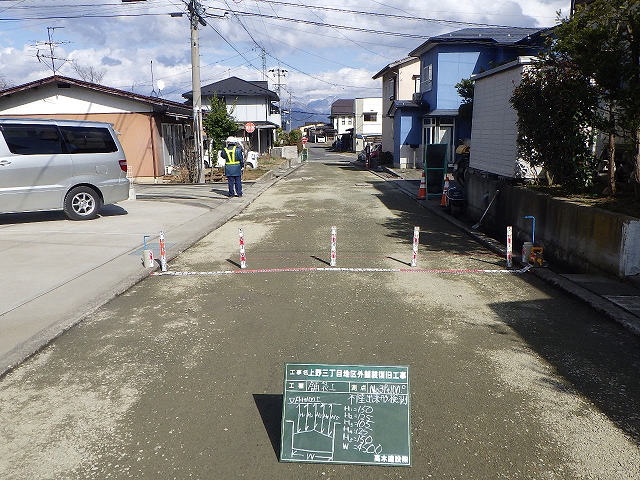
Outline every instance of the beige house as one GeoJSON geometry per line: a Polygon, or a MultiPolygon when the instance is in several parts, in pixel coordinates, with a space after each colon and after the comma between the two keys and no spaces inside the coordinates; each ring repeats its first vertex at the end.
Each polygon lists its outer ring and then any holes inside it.
{"type": "Polygon", "coordinates": [[[112,123],[117,131],[135,180],[139,182],[154,182],[183,161],[185,141],[192,136],[192,110],[188,106],[161,98],[141,95],[71,78],[56,75],[0,91],[0,117],[22,117],[100,121],[112,123]]]}
{"type": "Polygon", "coordinates": [[[415,93],[420,91],[420,59],[415,57],[408,57],[389,64],[371,78],[382,80],[382,110],[384,114],[382,120],[382,151],[399,152],[399,157],[393,162],[402,168],[409,166],[414,167],[417,162],[414,158],[421,159],[422,152],[408,145],[401,145],[396,149],[394,143],[394,118],[390,113],[395,101],[414,101],[415,93]]]}

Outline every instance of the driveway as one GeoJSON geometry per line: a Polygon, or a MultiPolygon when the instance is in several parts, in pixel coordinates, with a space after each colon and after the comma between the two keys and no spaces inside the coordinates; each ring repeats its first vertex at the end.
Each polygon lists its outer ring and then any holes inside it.
{"type": "Polygon", "coordinates": [[[247,182],[244,198],[231,200],[224,196],[225,185],[219,184],[193,185],[140,185],[136,187],[137,199],[104,206],[100,217],[94,221],[72,222],[60,212],[0,215],[0,254],[2,261],[0,307],[0,376],[111,298],[123,292],[150,273],[142,264],[142,249],[145,238],[155,257],[159,257],[158,234],[164,231],[168,260],[242,210],[275,181],[268,179],[261,182],[247,182]]]}

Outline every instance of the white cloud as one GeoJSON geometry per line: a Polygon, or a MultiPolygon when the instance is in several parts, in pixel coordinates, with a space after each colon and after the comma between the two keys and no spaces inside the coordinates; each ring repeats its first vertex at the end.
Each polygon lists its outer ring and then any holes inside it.
{"type": "MultiPolygon", "coordinates": [[[[525,0],[490,3],[471,0],[444,3],[439,0],[408,2],[404,0],[307,0],[303,3],[290,0],[201,0],[210,26],[200,28],[201,79],[203,84],[215,82],[232,75],[249,80],[262,80],[261,48],[265,50],[267,68],[280,67],[288,70],[284,88],[301,102],[332,96],[341,97],[376,96],[379,83],[370,77],[387,64],[404,56],[428,37],[465,27],[464,21],[484,24],[540,27],[554,25],[557,10],[568,11],[570,0],[525,0]],[[225,11],[238,13],[218,18],[225,11]],[[389,16],[420,17],[418,20],[389,16]],[[283,16],[299,22],[282,21],[283,16]],[[400,35],[418,35],[414,39],[400,35]],[[364,16],[353,12],[370,12],[364,16]],[[317,22],[318,26],[302,22],[317,22]],[[370,31],[388,32],[375,34],[370,31]]],[[[154,80],[162,79],[165,84],[162,96],[182,102],[181,94],[191,90],[191,70],[189,17],[173,18],[168,13],[186,10],[182,0],[150,0],[138,3],[119,3],[113,0],[74,3],[67,0],[5,0],[0,5],[0,68],[9,81],[18,84],[51,75],[51,71],[36,58],[36,41],[47,42],[47,26],[58,27],[53,33],[57,57],[74,59],[86,66],[106,69],[103,84],[145,94],[151,93],[151,61],[154,80]]],[[[72,76],[76,75],[69,64],[60,68],[60,74],[72,76]]]]}

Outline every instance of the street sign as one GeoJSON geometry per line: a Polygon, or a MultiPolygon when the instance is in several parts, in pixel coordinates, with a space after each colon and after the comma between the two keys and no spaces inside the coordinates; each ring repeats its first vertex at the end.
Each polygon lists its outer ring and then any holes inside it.
{"type": "Polygon", "coordinates": [[[365,366],[286,363],[285,367],[280,459],[284,462],[297,462],[374,465],[379,466],[411,466],[410,441],[410,423],[409,378],[407,366],[365,366]]]}
{"type": "Polygon", "coordinates": [[[250,122],[246,122],[244,126],[246,132],[249,133],[249,134],[254,132],[256,127],[254,123],[250,122]]]}
{"type": "Polygon", "coordinates": [[[306,144],[308,140],[307,137],[302,137],[302,140],[301,140],[304,146],[306,144]]]}

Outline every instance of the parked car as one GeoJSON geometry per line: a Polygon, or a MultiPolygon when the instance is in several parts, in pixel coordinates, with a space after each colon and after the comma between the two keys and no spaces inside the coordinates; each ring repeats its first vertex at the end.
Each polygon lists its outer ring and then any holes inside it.
{"type": "Polygon", "coordinates": [[[103,204],[109,204],[128,199],[129,194],[129,182],[126,176],[127,166],[125,155],[111,124],[98,122],[33,119],[0,119],[0,213],[61,210],[72,220],[92,219],[97,217],[103,204]]]}
{"type": "MultiPolygon", "coordinates": [[[[245,163],[245,167],[254,169],[258,168],[258,159],[260,155],[258,152],[253,151],[249,151],[249,143],[240,138],[234,137],[228,137],[226,142],[233,142],[239,144],[243,149],[245,163]]],[[[219,150],[217,156],[216,167],[224,167],[225,163],[225,159],[221,155],[221,150],[219,150]]]]}

